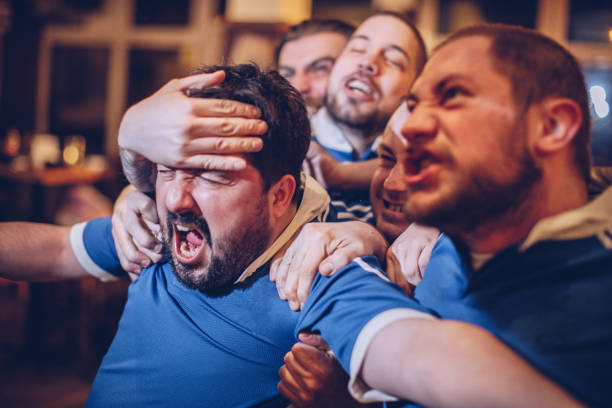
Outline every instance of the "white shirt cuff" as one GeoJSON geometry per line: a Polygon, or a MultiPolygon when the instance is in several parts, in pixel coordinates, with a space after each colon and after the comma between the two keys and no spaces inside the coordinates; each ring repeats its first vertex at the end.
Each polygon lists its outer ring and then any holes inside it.
{"type": "Polygon", "coordinates": [[[118,279],[115,275],[113,275],[101,268],[91,259],[84,246],[83,233],[87,222],[82,222],[71,227],[70,234],[70,242],[74,254],[80,264],[88,273],[102,281],[105,282],[118,279]]]}

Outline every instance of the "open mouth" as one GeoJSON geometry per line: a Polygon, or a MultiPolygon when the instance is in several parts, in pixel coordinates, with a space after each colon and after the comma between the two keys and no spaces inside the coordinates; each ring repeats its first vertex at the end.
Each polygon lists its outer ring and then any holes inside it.
{"type": "Polygon", "coordinates": [[[402,213],[403,203],[402,204],[392,203],[384,199],[382,200],[383,204],[386,210],[393,212],[402,213]]]}
{"type": "Polygon", "coordinates": [[[371,96],[373,93],[373,89],[371,85],[361,80],[354,78],[349,80],[346,84],[347,88],[348,88],[353,91],[356,92],[360,93],[366,96],[371,96]]]}
{"type": "Polygon", "coordinates": [[[178,224],[173,224],[175,245],[175,252],[178,262],[189,264],[199,263],[201,259],[203,251],[205,247],[206,241],[205,237],[201,230],[194,226],[186,225],[176,223],[178,224]]]}

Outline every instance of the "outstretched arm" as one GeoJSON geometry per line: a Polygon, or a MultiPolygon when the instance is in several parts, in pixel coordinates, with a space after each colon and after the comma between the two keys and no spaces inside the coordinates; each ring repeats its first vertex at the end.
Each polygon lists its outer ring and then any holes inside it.
{"type": "Polygon", "coordinates": [[[129,181],[141,191],[153,191],[151,162],[158,163],[173,167],[218,169],[225,170],[240,170],[246,166],[245,159],[231,155],[259,151],[262,147],[262,140],[251,135],[262,135],[267,129],[267,124],[259,118],[261,114],[260,110],[253,106],[230,100],[203,98],[191,98],[186,95],[187,90],[193,88],[204,88],[221,82],[225,76],[223,70],[208,74],[200,74],[172,80],[154,94],[129,108],[121,122],[118,139],[124,171],[129,181]]]}
{"type": "Polygon", "coordinates": [[[302,169],[305,173],[310,175],[314,178],[327,189],[358,189],[365,190],[369,189],[370,183],[374,173],[378,165],[378,159],[373,159],[357,162],[340,162],[333,158],[319,143],[312,141],[303,164],[302,169]]]}
{"type": "Polygon", "coordinates": [[[388,394],[429,406],[462,407],[532,407],[553,406],[573,407],[582,406],[563,390],[538,372],[486,330],[464,322],[445,320],[413,319],[403,319],[390,324],[375,335],[366,352],[361,371],[362,378],[370,386],[388,394]]]}
{"type": "Polygon", "coordinates": [[[70,227],[52,225],[22,222],[0,223],[0,276],[10,280],[33,281],[47,281],[84,278],[91,276],[81,266],[74,255],[70,242],[70,227]]]}

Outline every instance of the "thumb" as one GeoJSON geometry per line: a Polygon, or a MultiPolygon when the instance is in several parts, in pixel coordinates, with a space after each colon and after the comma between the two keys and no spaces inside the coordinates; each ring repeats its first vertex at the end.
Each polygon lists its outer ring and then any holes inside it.
{"type": "Polygon", "coordinates": [[[305,344],[324,350],[328,350],[330,348],[327,344],[322,338],[320,334],[311,333],[305,332],[300,332],[298,335],[298,339],[305,344]]]}

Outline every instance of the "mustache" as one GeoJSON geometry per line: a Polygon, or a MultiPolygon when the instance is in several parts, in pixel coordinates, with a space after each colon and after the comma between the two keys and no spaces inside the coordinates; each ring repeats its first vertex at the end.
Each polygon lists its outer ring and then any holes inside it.
{"type": "Polygon", "coordinates": [[[211,239],[209,227],[206,221],[203,217],[199,216],[192,212],[180,214],[168,211],[166,220],[169,233],[169,238],[172,238],[174,231],[172,227],[172,223],[176,223],[188,225],[195,225],[202,233],[208,244],[211,245],[211,239]]]}

